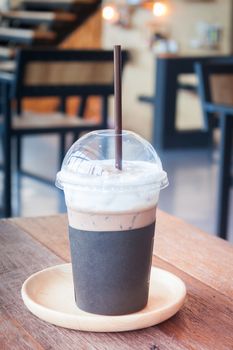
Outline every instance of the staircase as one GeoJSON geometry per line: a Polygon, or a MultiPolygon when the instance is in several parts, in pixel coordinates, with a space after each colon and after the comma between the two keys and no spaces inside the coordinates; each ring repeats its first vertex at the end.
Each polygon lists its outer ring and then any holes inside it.
{"type": "Polygon", "coordinates": [[[46,47],[50,47],[58,45],[84,22],[90,16],[97,10],[102,0],[22,0],[17,8],[13,8],[9,10],[0,11],[0,71],[9,71],[14,68],[14,58],[18,48],[41,46],[46,47]]]}

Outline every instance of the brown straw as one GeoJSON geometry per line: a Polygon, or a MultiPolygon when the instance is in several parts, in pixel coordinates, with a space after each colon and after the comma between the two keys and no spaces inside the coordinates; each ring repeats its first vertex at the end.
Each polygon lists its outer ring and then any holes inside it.
{"type": "Polygon", "coordinates": [[[114,48],[114,83],[115,105],[115,167],[120,170],[122,170],[122,107],[121,76],[122,71],[121,56],[121,46],[119,45],[115,45],[114,48]]]}

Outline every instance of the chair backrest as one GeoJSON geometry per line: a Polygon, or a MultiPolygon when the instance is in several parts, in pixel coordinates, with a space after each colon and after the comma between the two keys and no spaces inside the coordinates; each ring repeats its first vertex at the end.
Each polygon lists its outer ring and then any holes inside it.
{"type": "Polygon", "coordinates": [[[233,57],[232,56],[216,60],[211,60],[207,62],[203,63],[195,63],[195,70],[198,77],[198,90],[201,101],[203,111],[204,115],[205,127],[208,128],[212,125],[211,122],[211,116],[212,118],[215,112],[211,113],[207,107],[208,104],[212,103],[224,105],[229,105],[233,106],[233,57]]]}
{"type": "MultiPolygon", "coordinates": [[[[113,70],[113,52],[109,50],[61,50],[57,49],[47,50],[23,50],[19,51],[17,58],[15,81],[13,95],[18,98],[27,97],[57,96],[100,95],[110,95],[114,93],[113,70]]],[[[122,69],[127,59],[127,54],[125,50],[122,53],[122,69]]]]}

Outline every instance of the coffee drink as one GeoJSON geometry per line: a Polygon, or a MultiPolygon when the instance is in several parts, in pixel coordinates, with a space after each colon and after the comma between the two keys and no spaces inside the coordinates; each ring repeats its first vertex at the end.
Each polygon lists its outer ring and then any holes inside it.
{"type": "Polygon", "coordinates": [[[97,314],[110,315],[121,315],[135,312],[145,307],[148,301],[149,283],[154,237],[156,213],[156,209],[162,182],[164,187],[167,181],[166,174],[161,168],[161,164],[142,160],[123,160],[122,170],[115,169],[114,158],[104,159],[95,159],[87,158],[79,149],[72,153],[68,154],[69,160],[65,169],[59,175],[59,181],[63,183],[69,223],[69,235],[73,275],[75,300],[79,308],[85,311],[97,314]]]}

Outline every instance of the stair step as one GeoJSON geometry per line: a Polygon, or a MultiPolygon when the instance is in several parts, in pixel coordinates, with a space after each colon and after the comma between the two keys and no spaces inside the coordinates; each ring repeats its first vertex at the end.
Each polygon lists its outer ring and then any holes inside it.
{"type": "Polygon", "coordinates": [[[22,0],[22,3],[21,1],[22,6],[29,9],[29,8],[36,9],[58,9],[69,10],[77,6],[82,5],[82,6],[95,4],[99,1],[97,0],[22,0]]]}
{"type": "Polygon", "coordinates": [[[14,72],[16,65],[15,61],[13,60],[8,60],[10,61],[6,61],[0,62],[0,72],[5,72],[9,73],[14,72]]]}
{"type": "Polygon", "coordinates": [[[34,24],[48,23],[59,22],[71,22],[75,20],[76,16],[75,15],[70,13],[54,12],[48,12],[26,11],[8,11],[6,12],[0,12],[0,16],[4,19],[16,20],[21,23],[34,24]]]}
{"type": "Polygon", "coordinates": [[[56,33],[55,33],[51,31],[45,31],[26,29],[20,29],[12,28],[0,27],[0,41],[4,41],[5,42],[10,41],[20,43],[30,44],[34,42],[35,41],[53,41],[56,37],[56,33]]]}
{"type": "Polygon", "coordinates": [[[9,59],[14,57],[15,55],[15,50],[13,48],[3,47],[5,46],[0,46],[0,58],[3,59],[9,59]]]}

